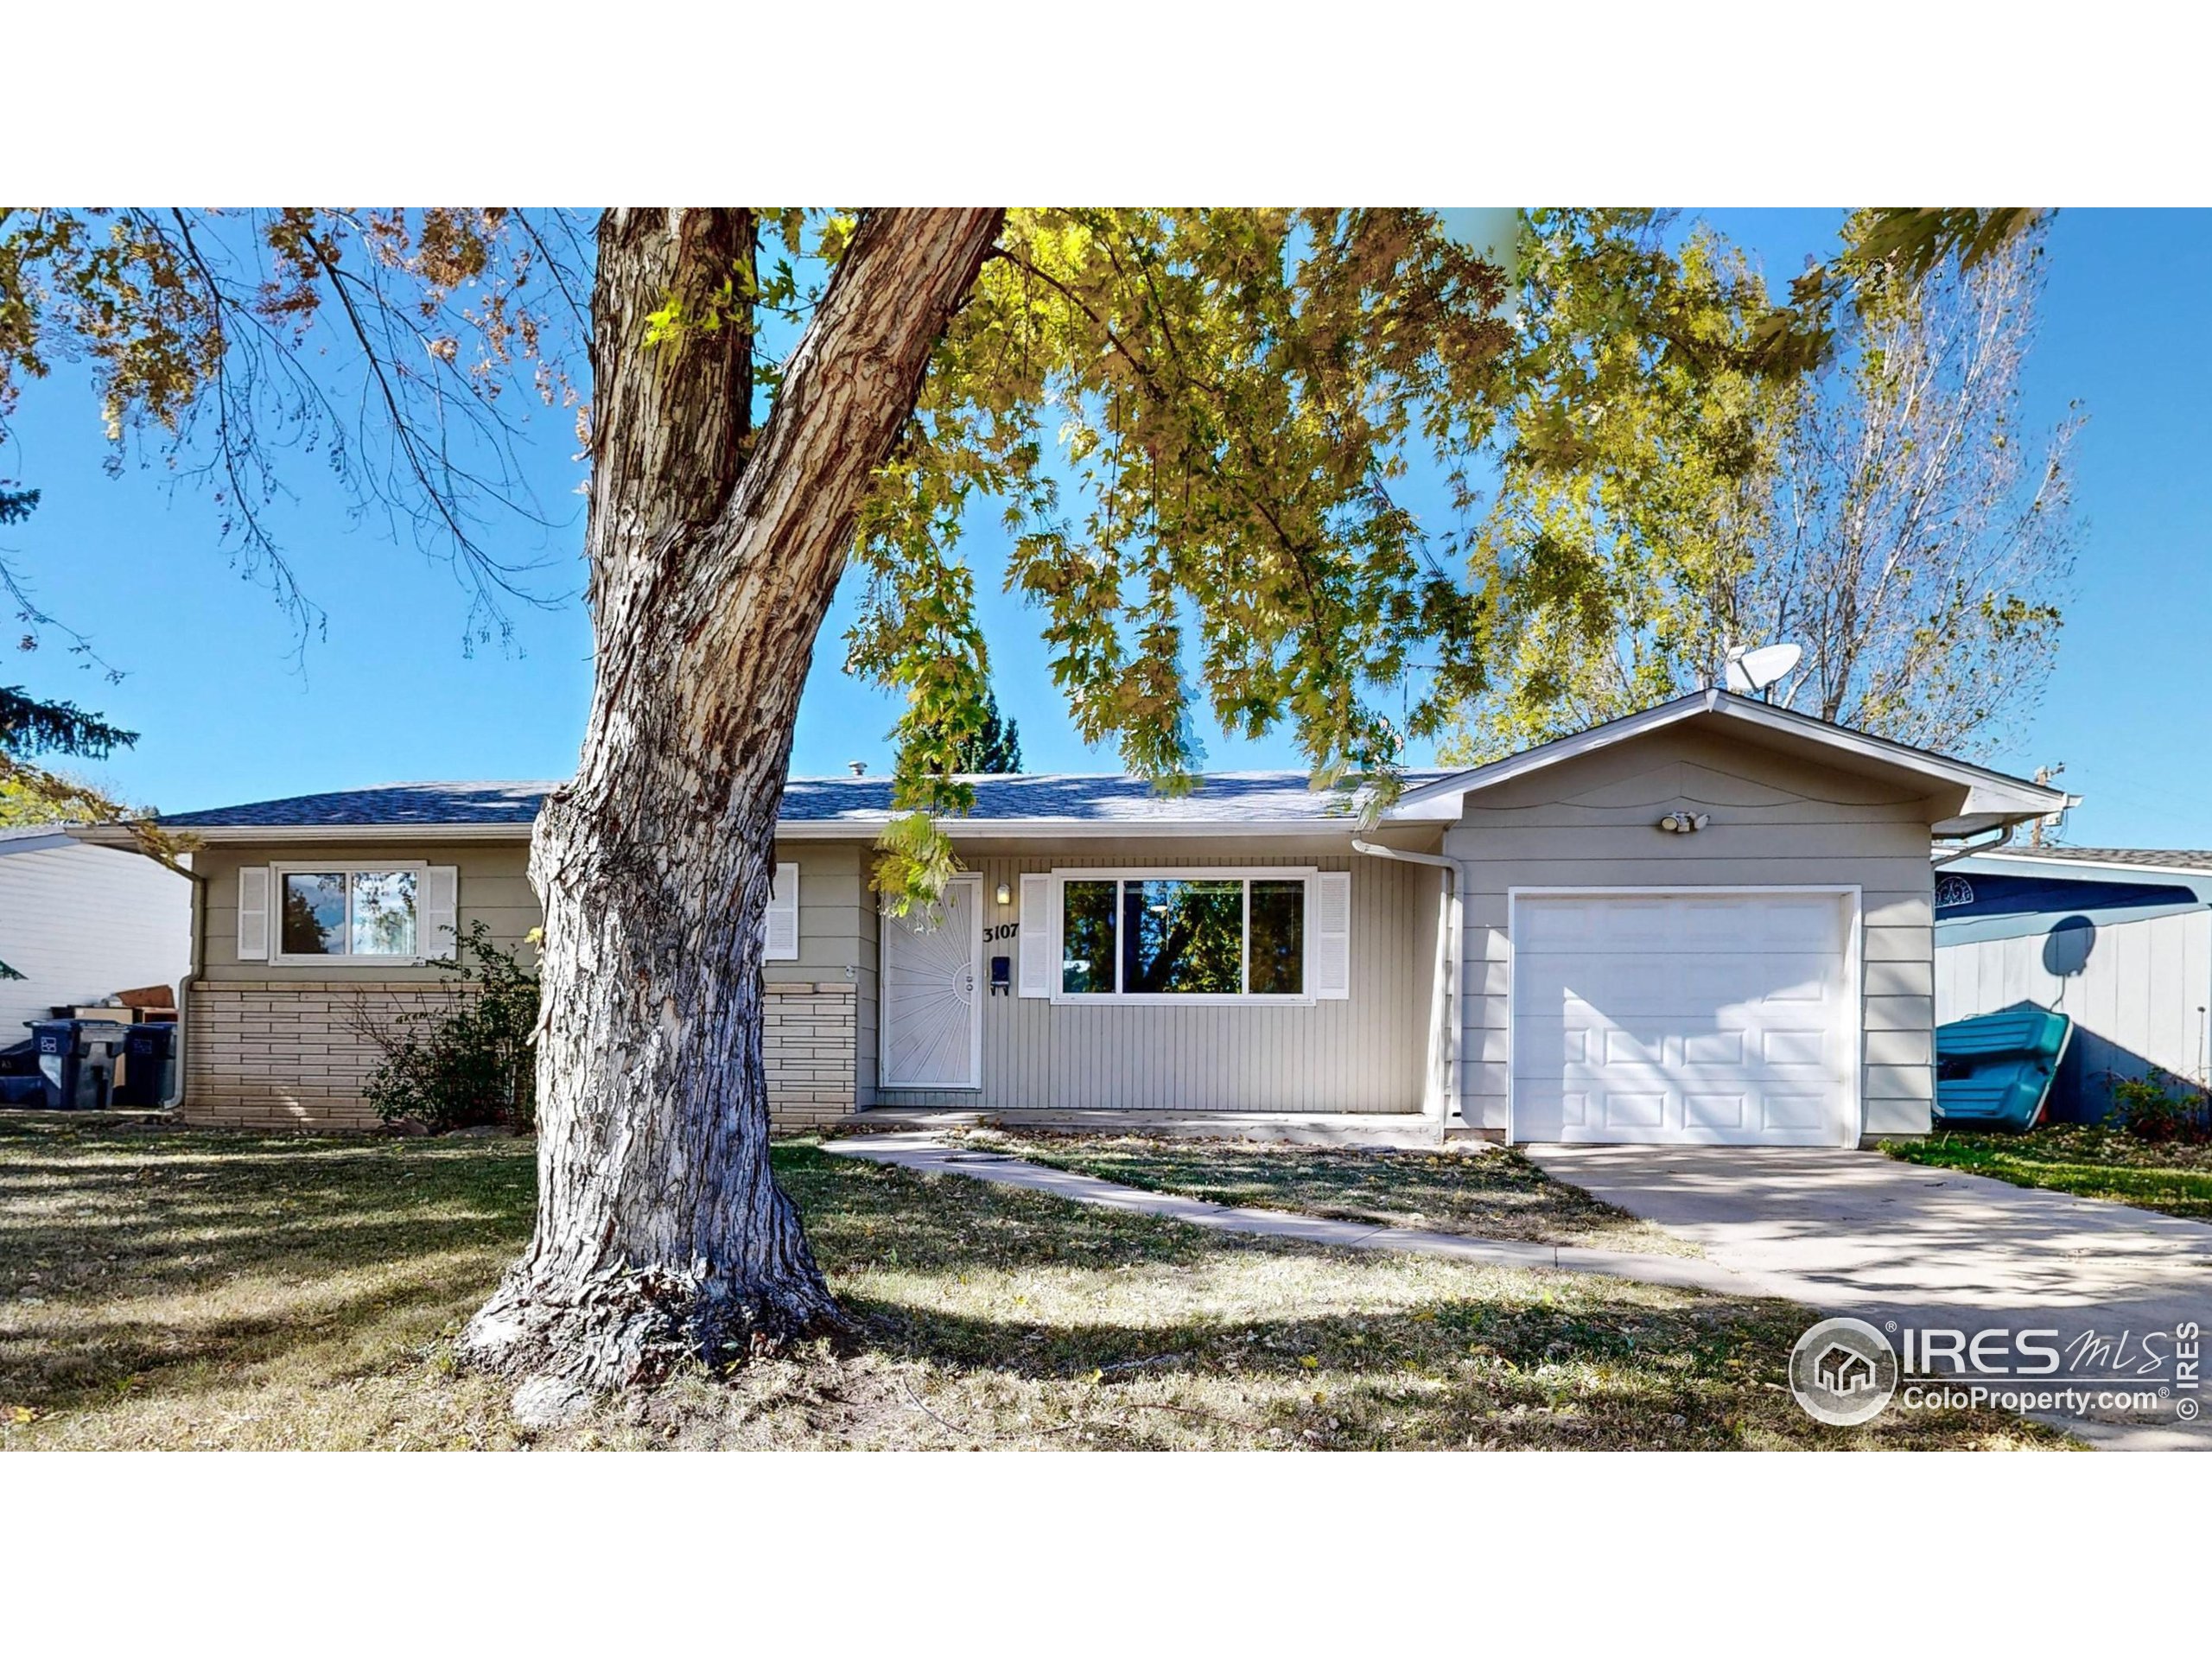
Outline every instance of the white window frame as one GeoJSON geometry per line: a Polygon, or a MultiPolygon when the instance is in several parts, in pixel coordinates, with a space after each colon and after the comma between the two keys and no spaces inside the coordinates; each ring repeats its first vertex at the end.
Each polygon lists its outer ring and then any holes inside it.
{"type": "Polygon", "coordinates": [[[1052,902],[1049,909],[1051,1001],[1058,1005],[1099,1007],[1300,1007],[1313,1005],[1313,939],[1312,919],[1316,909],[1315,877],[1320,873],[1316,866],[1222,866],[1192,865],[1072,868],[1056,868],[1050,873],[1052,902]],[[1244,932],[1239,973],[1249,979],[1249,882],[1255,880],[1303,882],[1301,992],[1295,994],[1126,992],[1119,988],[1122,975],[1122,905],[1118,889],[1115,913],[1115,990],[1071,993],[1065,988],[1063,938],[1065,886],[1071,881],[1109,881],[1179,880],[1238,880],[1247,883],[1243,892],[1244,932]]]}
{"type": "Polygon", "coordinates": [[[401,859],[366,860],[363,859],[278,861],[270,863],[268,934],[270,953],[267,959],[271,965],[320,967],[422,965],[433,959],[422,951],[422,888],[430,866],[428,861],[401,859]],[[353,906],[351,877],[356,874],[411,872],[416,875],[417,952],[404,955],[353,953],[290,954],[282,952],[284,881],[287,874],[344,874],[348,876],[346,931],[350,944],[353,906]]]}

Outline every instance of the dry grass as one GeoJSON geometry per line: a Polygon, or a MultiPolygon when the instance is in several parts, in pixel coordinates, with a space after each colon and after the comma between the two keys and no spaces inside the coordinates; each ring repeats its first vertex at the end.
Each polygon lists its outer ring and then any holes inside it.
{"type": "Polygon", "coordinates": [[[1476,1141],[1440,1151],[1326,1147],[1249,1141],[1048,1133],[994,1128],[969,1132],[972,1143],[1044,1164],[1137,1187],[1232,1205],[1469,1236],[1660,1255],[1700,1255],[1699,1246],[1550,1177],[1516,1150],[1476,1141]]]}
{"type": "Polygon", "coordinates": [[[556,1433],[534,1435],[512,1422],[501,1389],[452,1370],[449,1338],[526,1236],[533,1174],[528,1144],[251,1137],[128,1131],[88,1120],[0,1119],[0,1444],[13,1447],[810,1447],[1999,1446],[2060,1444],[2060,1437],[1993,1414],[1894,1417],[1854,1433],[1825,1429],[1803,1417],[1778,1385],[1785,1355],[1808,1316],[1788,1305],[1734,1301],[1631,1284],[1232,1237],[949,1177],[923,1177],[786,1145],[777,1158],[837,1288],[867,1333],[846,1353],[814,1351],[716,1381],[697,1375],[556,1433]]]}

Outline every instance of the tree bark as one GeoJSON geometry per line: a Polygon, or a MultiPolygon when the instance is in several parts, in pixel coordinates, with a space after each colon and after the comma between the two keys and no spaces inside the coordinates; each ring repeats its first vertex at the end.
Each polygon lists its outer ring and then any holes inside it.
{"type": "Polygon", "coordinates": [[[594,696],[576,778],[549,798],[534,834],[530,869],[546,915],[537,1064],[540,1197],[532,1244],[463,1333],[463,1358],[512,1376],[552,1376],[595,1390],[651,1382],[685,1359],[729,1362],[842,1323],[793,1207],[772,1179],[762,1045],[761,925],[773,870],[773,839],[799,696],[870,480],[912,410],[930,354],[997,234],[996,210],[885,210],[864,217],[792,360],[769,420],[750,435],[751,353],[743,319],[715,318],[716,296],[753,252],[751,217],[735,210],[610,211],[601,226],[594,307],[594,468],[587,542],[597,650],[594,696]],[[648,346],[647,316],[680,301],[677,338],[648,346]]]}

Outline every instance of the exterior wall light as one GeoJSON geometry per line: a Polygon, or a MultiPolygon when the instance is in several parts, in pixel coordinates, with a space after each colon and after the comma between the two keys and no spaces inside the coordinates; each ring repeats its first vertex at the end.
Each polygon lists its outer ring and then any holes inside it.
{"type": "Polygon", "coordinates": [[[1003,880],[996,884],[995,897],[996,904],[1001,906],[1008,906],[1011,902],[1011,894],[1009,884],[1003,880]]]}
{"type": "Polygon", "coordinates": [[[1684,835],[1692,834],[1705,828],[1710,822],[1710,815],[1678,812],[1669,814],[1658,820],[1656,827],[1662,831],[1684,835]]]}

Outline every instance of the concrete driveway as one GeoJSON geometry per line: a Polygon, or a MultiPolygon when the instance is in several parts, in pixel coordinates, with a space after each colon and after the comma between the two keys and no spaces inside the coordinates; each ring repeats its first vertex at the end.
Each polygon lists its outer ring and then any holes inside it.
{"type": "MultiPolygon", "coordinates": [[[[1830,1312],[1917,1328],[2057,1330],[2062,1350],[2088,1335],[2112,1342],[2195,1321],[2212,1335],[2212,1227],[2116,1205],[1908,1164],[1873,1153],[1822,1149],[1541,1146],[1525,1149],[1547,1173],[1701,1244],[1710,1259],[1770,1292],[1830,1312]]],[[[2212,1449],[2212,1425],[2093,1407],[2066,1426],[2094,1441],[2140,1447],[2212,1449]]],[[[2099,1379],[2113,1375],[2108,1362],[2094,1369],[2099,1379]]],[[[2212,1409],[2212,1386],[2197,1395],[2212,1409]]],[[[2069,1363],[2066,1376],[2089,1369],[2069,1363]]]]}

